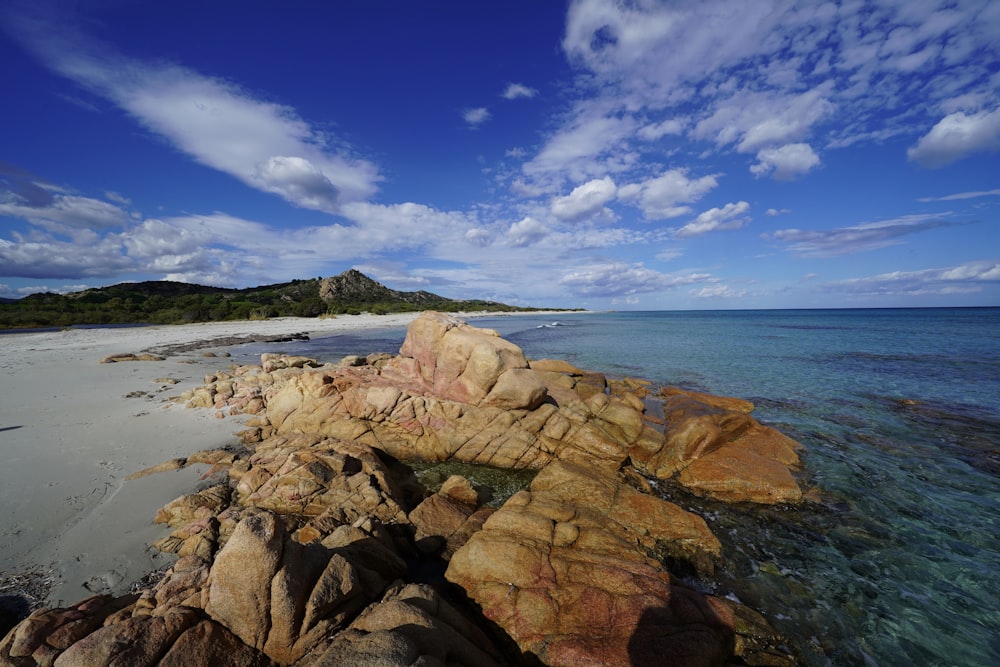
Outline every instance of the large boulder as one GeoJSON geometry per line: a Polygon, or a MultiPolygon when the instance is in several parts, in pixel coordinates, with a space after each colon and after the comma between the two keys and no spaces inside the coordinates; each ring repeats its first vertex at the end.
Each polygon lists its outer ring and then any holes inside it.
{"type": "Polygon", "coordinates": [[[216,559],[209,578],[206,612],[249,646],[261,651],[280,664],[292,664],[332,632],[343,627],[368,604],[380,598],[387,585],[406,572],[405,563],[385,544],[376,538],[346,527],[328,538],[330,547],[320,544],[302,545],[292,540],[279,519],[270,513],[261,513],[243,520],[216,559]]]}
{"type": "Polygon", "coordinates": [[[494,330],[472,327],[456,316],[433,312],[425,312],[410,324],[395,366],[408,375],[416,375],[426,384],[434,395],[463,403],[490,405],[511,409],[536,407],[544,398],[544,385],[529,373],[510,373],[528,369],[528,362],[521,349],[516,345],[502,338],[494,330]]]}
{"type": "Polygon", "coordinates": [[[667,551],[709,567],[719,556],[720,546],[702,519],[605,476],[599,469],[555,461],[538,475],[528,490],[513,496],[451,559],[446,577],[464,588],[488,618],[506,630],[524,652],[533,654],[546,665],[635,665],[639,664],[718,665],[734,652],[734,618],[728,604],[677,583],[657,557],[667,551]]]}

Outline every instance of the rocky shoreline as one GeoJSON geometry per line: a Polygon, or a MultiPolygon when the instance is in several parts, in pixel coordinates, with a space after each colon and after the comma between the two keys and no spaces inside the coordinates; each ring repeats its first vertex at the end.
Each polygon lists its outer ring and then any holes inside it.
{"type": "Polygon", "coordinates": [[[200,463],[210,464],[203,487],[164,506],[154,519],[173,530],[153,546],[180,557],[157,584],[126,597],[95,596],[70,607],[37,610],[0,640],[0,665],[142,664],[323,665],[543,664],[548,665],[787,665],[797,661],[761,614],[729,599],[701,593],[670,571],[679,568],[708,579],[724,554],[704,519],[657,496],[649,480],[669,480],[697,495],[727,502],[772,504],[801,503],[799,444],[751,418],[752,403],[671,388],[655,389],[640,380],[615,380],[553,360],[527,360],[520,348],[492,333],[443,314],[426,313],[412,322],[399,354],[349,358],[333,366],[302,357],[263,355],[261,364],[215,373],[181,399],[191,407],[215,409],[219,415],[253,414],[241,436],[245,448],[206,451],[143,471],[149,473],[200,463]],[[501,503],[490,501],[491,489],[456,474],[430,493],[407,462],[461,462],[494,470],[538,470],[528,486],[501,503]]]}

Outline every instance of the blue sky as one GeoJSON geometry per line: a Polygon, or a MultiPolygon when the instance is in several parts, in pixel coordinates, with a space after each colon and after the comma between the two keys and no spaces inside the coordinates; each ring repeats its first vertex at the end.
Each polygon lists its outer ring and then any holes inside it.
{"type": "Polygon", "coordinates": [[[780,0],[412,2],[171,2],[12,0],[0,12],[0,296],[81,289],[127,281],[165,279],[242,288],[357,269],[395,288],[540,306],[648,309],[1000,305],[1000,3],[989,0],[793,2],[780,0]]]}

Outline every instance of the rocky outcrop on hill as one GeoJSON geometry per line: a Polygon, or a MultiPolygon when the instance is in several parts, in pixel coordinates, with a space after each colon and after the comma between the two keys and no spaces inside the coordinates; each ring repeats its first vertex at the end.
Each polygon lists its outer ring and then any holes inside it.
{"type": "Polygon", "coordinates": [[[658,396],[645,381],[610,379],[557,360],[527,360],[519,348],[495,334],[438,313],[426,313],[412,323],[400,353],[321,364],[307,358],[265,355],[261,364],[213,374],[181,400],[225,414],[250,413],[244,451],[208,451],[142,472],[152,472],[197,463],[209,464],[208,486],[165,505],[154,519],[173,531],[154,546],[180,558],[159,583],[135,596],[92,598],[70,608],[37,611],[0,641],[0,665],[84,664],[379,665],[453,664],[642,665],[793,664],[765,619],[743,605],[697,591],[671,571],[707,580],[724,558],[721,544],[702,517],[658,497],[650,483],[668,479],[700,495],[736,502],[796,502],[802,496],[793,474],[799,465],[797,444],[748,416],[754,406],[744,401],[670,389],[658,396]],[[498,505],[489,505],[490,491],[454,474],[433,494],[424,487],[407,462],[462,462],[538,472],[529,486],[498,505]]]}

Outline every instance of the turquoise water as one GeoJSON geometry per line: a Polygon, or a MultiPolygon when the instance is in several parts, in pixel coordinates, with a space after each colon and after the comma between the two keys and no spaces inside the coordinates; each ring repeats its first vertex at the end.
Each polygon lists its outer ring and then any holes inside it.
{"type": "MultiPolygon", "coordinates": [[[[534,358],[564,358],[582,367],[754,400],[757,418],[804,443],[808,483],[822,491],[822,502],[800,508],[733,508],[696,501],[675,490],[663,491],[674,500],[702,514],[725,545],[728,560],[716,581],[697,584],[764,611],[809,665],[1000,665],[1000,309],[956,309],[646,312],[504,317],[473,320],[472,324],[494,328],[534,358]]],[[[333,359],[348,353],[397,352],[405,331],[391,329],[280,346],[288,351],[333,359]]],[[[259,355],[259,346],[244,351],[259,355]]]]}

